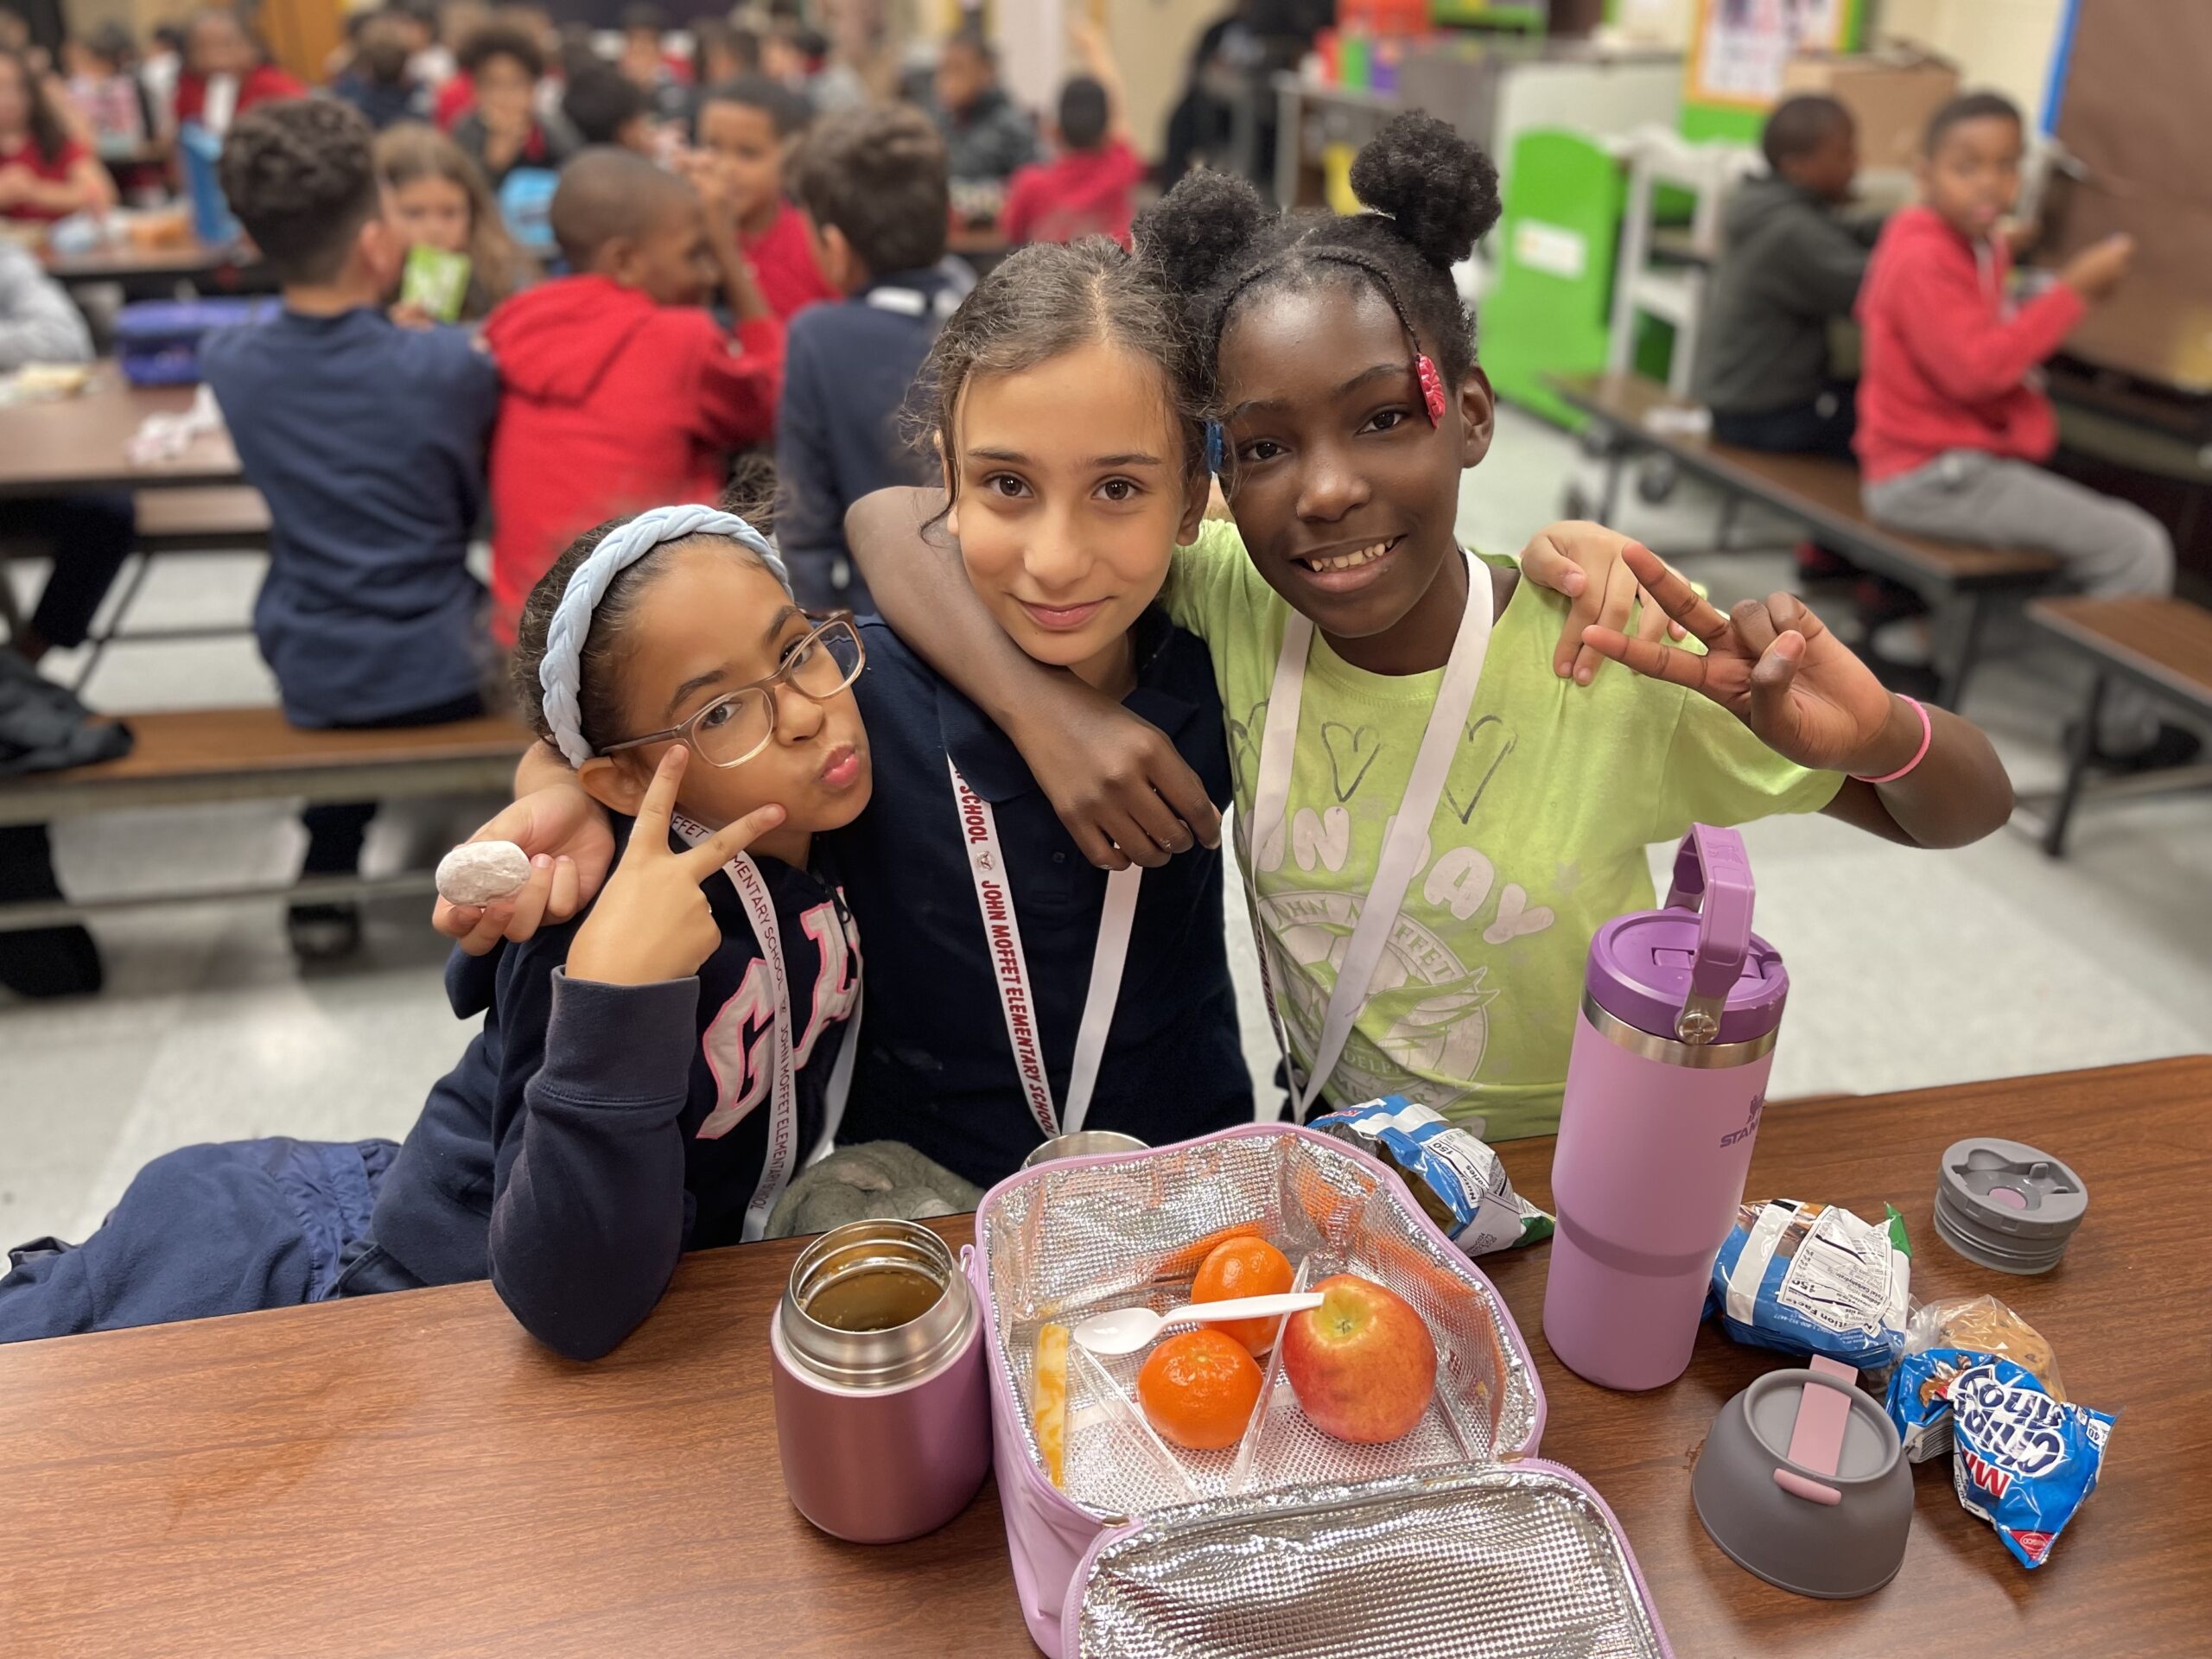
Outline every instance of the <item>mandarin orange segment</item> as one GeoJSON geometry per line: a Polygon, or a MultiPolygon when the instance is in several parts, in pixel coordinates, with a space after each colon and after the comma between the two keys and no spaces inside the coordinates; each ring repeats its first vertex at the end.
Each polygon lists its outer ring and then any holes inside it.
{"type": "MultiPolygon", "coordinates": [[[[1263,1238],[1238,1236],[1224,1240],[1208,1255],[1193,1278],[1190,1300],[1195,1303],[1289,1293],[1295,1281],[1292,1265],[1283,1253],[1263,1238]]],[[[1273,1345],[1282,1320],[1276,1318],[1219,1323],[1211,1327],[1232,1338],[1255,1357],[1264,1355],[1273,1345]]]]}
{"type": "Polygon", "coordinates": [[[1190,1450],[1216,1450],[1235,1445],[1243,1435],[1263,1384],[1260,1368],[1244,1346],[1213,1328],[1203,1327],[1168,1338],[1155,1347],[1140,1371],[1136,1388],[1147,1419],[1165,1440],[1190,1450]]]}

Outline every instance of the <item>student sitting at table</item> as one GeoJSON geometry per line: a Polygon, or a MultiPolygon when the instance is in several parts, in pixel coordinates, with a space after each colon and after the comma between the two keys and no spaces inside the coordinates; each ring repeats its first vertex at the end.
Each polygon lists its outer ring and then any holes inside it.
{"type": "Polygon", "coordinates": [[[453,1071],[434,1086],[406,1142],[312,1143],[282,1138],[184,1147],[146,1166],[100,1230],[75,1249],[48,1239],[22,1248],[0,1287],[0,1343],[486,1278],[530,1333],[570,1358],[594,1359],[613,1349],[658,1301],[683,1252],[758,1239],[792,1174],[834,1133],[860,982],[858,938],[819,840],[858,816],[872,792],[868,743],[853,691],[863,654],[851,622],[800,612],[772,547],[738,518],[710,508],[676,505],[591,530],[566,550],[530,597],[515,658],[514,690],[530,722],[564,760],[569,778],[618,817],[622,846],[611,878],[588,911],[482,959],[455,952],[446,982],[456,1013],[483,1023],[453,1071]]]}
{"type": "Polygon", "coordinates": [[[557,170],[581,148],[564,118],[543,119],[537,107],[537,89],[545,72],[545,58],[537,41],[523,29],[509,23],[490,23],[472,33],[461,50],[461,62],[474,90],[473,107],[452,125],[452,137],[483,170],[495,194],[514,171],[524,168],[557,170]]]}
{"type": "Polygon", "coordinates": [[[397,11],[369,12],[359,28],[350,64],[331,81],[330,93],[357,108],[378,132],[400,122],[420,119],[428,111],[428,91],[415,79],[410,70],[410,27],[397,11]]]}
{"type": "Polygon", "coordinates": [[[1128,246],[1135,188],[1147,169],[1129,143],[1122,83],[1103,32],[1086,21],[1071,19],[1070,32],[1084,57],[1088,73],[1068,79],[1060,93],[1056,137],[1060,152],[1053,160],[1021,168],[1011,179],[1001,217],[1001,231],[1008,243],[1076,240],[1085,235],[1104,234],[1128,246]]]}
{"type": "Polygon", "coordinates": [[[727,213],[712,212],[687,181],[626,150],[601,148],[582,154],[564,170],[551,204],[551,226],[573,275],[547,282],[500,307],[484,331],[506,393],[490,458],[493,514],[492,632],[502,645],[512,644],[524,600],[568,542],[588,525],[658,501],[715,501],[724,491],[729,454],[771,439],[782,373],[783,332],[753,282],[727,213]],[[734,334],[722,329],[703,302],[718,275],[736,315],[734,334]]]}
{"type": "Polygon", "coordinates": [[[582,143],[588,146],[610,145],[631,149],[652,160],[658,153],[655,124],[647,97],[633,82],[610,67],[594,62],[569,77],[562,99],[562,111],[582,143]]]}
{"type": "MultiPolygon", "coordinates": [[[[1951,100],[1929,120],[1917,169],[1922,200],[1893,216],[1875,250],[1858,309],[1865,334],[1856,439],[1867,514],[1882,525],[1921,535],[2052,553],[2082,591],[2101,597],[2171,594],[2175,577],[2174,544],[2164,525],[2145,509],[2047,470],[2059,430],[2038,370],[2087,314],[2123,283],[2133,259],[2133,238],[2114,234],[2075,254],[2048,287],[2017,304],[2009,289],[2012,250],[1999,226],[2017,198],[2025,135],[2018,111],[2001,95],[1981,92],[1951,100]]],[[[2090,734],[2099,763],[2118,771],[2186,765],[2202,747],[2196,734],[2161,721],[2152,696],[2121,684],[2103,698],[2099,730],[2090,734]]]]}
{"type": "Polygon", "coordinates": [[[931,481],[938,467],[899,429],[909,393],[935,337],[963,295],[942,264],[950,221],[944,149],[933,124],[912,105],[848,111],[819,123],[794,160],[792,183],[829,280],[847,296],[842,302],[804,309],[790,323],[777,435],[778,537],[803,601],[869,612],[874,603],[849,559],[842,530],[846,509],[875,489],[931,481]]]}
{"type": "MultiPolygon", "coordinates": [[[[9,639],[8,647],[32,664],[51,650],[83,644],[100,603],[133,546],[136,523],[132,496],[124,492],[9,501],[0,513],[10,531],[51,548],[54,556],[35,609],[9,639]]],[[[82,314],[26,251],[0,237],[0,377],[31,364],[86,363],[92,356],[92,340],[82,314]]],[[[95,993],[103,982],[100,961],[92,937],[81,925],[0,931],[0,983],[21,996],[54,996],[95,993]]],[[[33,823],[0,827],[0,902],[51,900],[62,897],[54,871],[47,826],[33,823]]]]}
{"type": "MultiPolygon", "coordinates": [[[[444,252],[465,255],[470,261],[469,276],[458,321],[480,322],[495,307],[538,278],[537,266],[512,239],[480,171],[448,136],[424,124],[407,122],[379,133],[374,154],[378,178],[385,194],[387,213],[406,246],[423,245],[444,252]]],[[[400,321],[425,321],[418,317],[402,316],[400,321]]]]}
{"type": "Polygon", "coordinates": [[[934,79],[934,114],[946,140],[950,175],[955,184],[1004,184],[1018,168],[1036,158],[1036,136],[1031,118],[1008,98],[999,82],[996,54],[979,29],[963,29],[944,42],[934,79]]]}
{"type": "MultiPolygon", "coordinates": [[[[219,175],[226,200],[282,283],[283,311],[268,323],[211,334],[200,352],[205,378],[220,405],[247,479],[267,498],[271,518],[270,567],[255,606],[256,634],[291,722],[307,728],[418,726],[470,718],[482,711],[481,589],[467,568],[467,544],[484,504],[484,443],[497,407],[498,379],[491,363],[457,327],[399,328],[383,310],[404,259],[404,244],[385,217],[368,125],[347,105],[318,98],[276,103],[239,118],[223,147],[219,175]]],[[[321,803],[306,808],[306,875],[350,874],[355,870],[374,803],[321,803]]],[[[288,917],[294,949],[310,958],[344,953],[358,944],[361,923],[355,906],[295,905],[288,917]]]]}
{"type": "Polygon", "coordinates": [[[41,76],[35,73],[28,58],[19,52],[0,51],[0,219],[19,221],[51,221],[82,211],[101,212],[115,205],[115,188],[104,167],[86,144],[71,134],[41,76]]]}
{"type": "Polygon", "coordinates": [[[839,296],[837,289],[824,277],[801,219],[785,195],[785,174],[786,154],[805,128],[810,114],[801,97],[766,76],[750,76],[702,90],[696,120],[696,152],[686,158],[687,171],[710,202],[717,202],[734,225],[741,249],[775,316],[787,322],[805,306],[839,296]]]}
{"type": "Polygon", "coordinates": [[[228,10],[208,10],[193,17],[187,36],[184,69],[178,79],[174,116],[178,126],[195,123],[214,134],[226,134],[233,120],[265,102],[305,97],[308,86],[269,60],[237,13],[228,10]]]}

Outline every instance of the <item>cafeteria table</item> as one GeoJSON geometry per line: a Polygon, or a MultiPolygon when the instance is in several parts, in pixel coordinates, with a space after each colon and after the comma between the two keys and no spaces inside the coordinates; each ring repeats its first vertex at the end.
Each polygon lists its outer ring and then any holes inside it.
{"type": "MultiPolygon", "coordinates": [[[[67,1655],[482,1655],[982,1656],[1028,1654],[992,1489],[938,1533],[900,1546],[849,1546],[814,1532],[788,1505],[779,1478],[766,1329],[798,1244],[789,1241],[699,1253],[683,1261],[658,1309],[613,1356],[589,1366],[560,1360],[524,1334],[486,1283],[0,1348],[0,1653],[18,1659],[67,1655]]],[[[2034,1654],[2202,1655],[2212,1564],[2212,1412],[2205,1366],[2212,1275],[2204,1193],[2212,1181],[2212,1056],[1769,1108],[1758,1135],[1749,1193],[1840,1203],[1870,1217],[1895,1203],[1910,1228],[1916,1294],[1995,1294],[2053,1342],[2070,1396],[2120,1414],[2101,1484],[2038,1572],[2025,1572],[1953,1497],[1948,1461],[1917,1468],[1916,1523],[1900,1576],[1868,1599],[1832,1603],[1794,1598],[1739,1571],[1704,1536],[1689,1500],[1689,1471],[1715,1410],[1782,1356],[1734,1344],[1708,1325],[1681,1380],[1643,1396],[1581,1383],[1553,1361],[1540,1336],[1545,1248],[1482,1259],[1534,1352],[1550,1407],[1541,1452],[1582,1472],[1619,1516],[1679,1657],[1806,1654],[1991,1659],[2034,1654]],[[2090,1187],[2090,1210],[2063,1262],[2044,1278],[2012,1278],[1973,1266],[1936,1237],[1929,1214],[1942,1150],[1974,1130],[2024,1141],[2070,1161],[2090,1187]]],[[[1522,1192],[1548,1200],[1550,1140],[1500,1148],[1522,1192]]],[[[964,1216],[931,1224],[956,1244],[971,1235],[964,1216]]]]}
{"type": "Polygon", "coordinates": [[[184,413],[192,405],[195,387],[132,387],[111,359],[96,364],[88,386],[74,396],[0,404],[0,496],[55,496],[99,491],[234,485],[243,482],[242,468],[226,435],[199,437],[182,454],[163,460],[137,461],[128,454],[129,442],[149,415],[184,413]]]}

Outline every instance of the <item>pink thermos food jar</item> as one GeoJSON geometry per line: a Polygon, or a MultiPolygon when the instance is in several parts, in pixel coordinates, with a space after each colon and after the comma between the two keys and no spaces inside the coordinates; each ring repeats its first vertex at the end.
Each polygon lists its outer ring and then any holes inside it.
{"type": "Polygon", "coordinates": [[[992,1445],[982,1318],[973,1290],[949,1248],[935,1233],[914,1222],[885,1219],[853,1223],[822,1235],[798,1258],[770,1330],[776,1424],[785,1487],[795,1506],[811,1523],[836,1537],[863,1543],[899,1541],[931,1531],[957,1515],[976,1494],[990,1465],[992,1445]]]}
{"type": "Polygon", "coordinates": [[[1738,835],[1697,824],[1680,848],[1666,908],[1618,917],[1600,927],[1591,944],[1583,1002],[1574,1036],[1552,1174],[1558,1225],[1550,1255],[1543,1314],[1544,1336],[1560,1362],[1591,1382],[1618,1389],[1648,1389],[1673,1381],[1687,1367],[1702,1313],[1711,1268],[1740,1204],[1789,984],[1780,955],[1752,931],[1753,881],[1738,835]]]}

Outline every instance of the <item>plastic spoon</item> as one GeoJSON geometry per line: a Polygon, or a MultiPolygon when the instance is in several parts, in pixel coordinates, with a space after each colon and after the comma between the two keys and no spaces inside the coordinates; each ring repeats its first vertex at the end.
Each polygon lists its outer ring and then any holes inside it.
{"type": "Polygon", "coordinates": [[[1134,1353],[1154,1340],[1170,1324],[1208,1323],[1282,1316],[1318,1307],[1325,1299],[1319,1292],[1306,1292],[1187,1304],[1160,1313],[1139,1306],[1090,1316],[1072,1327],[1073,1340],[1092,1353],[1110,1357],[1134,1353]]]}

